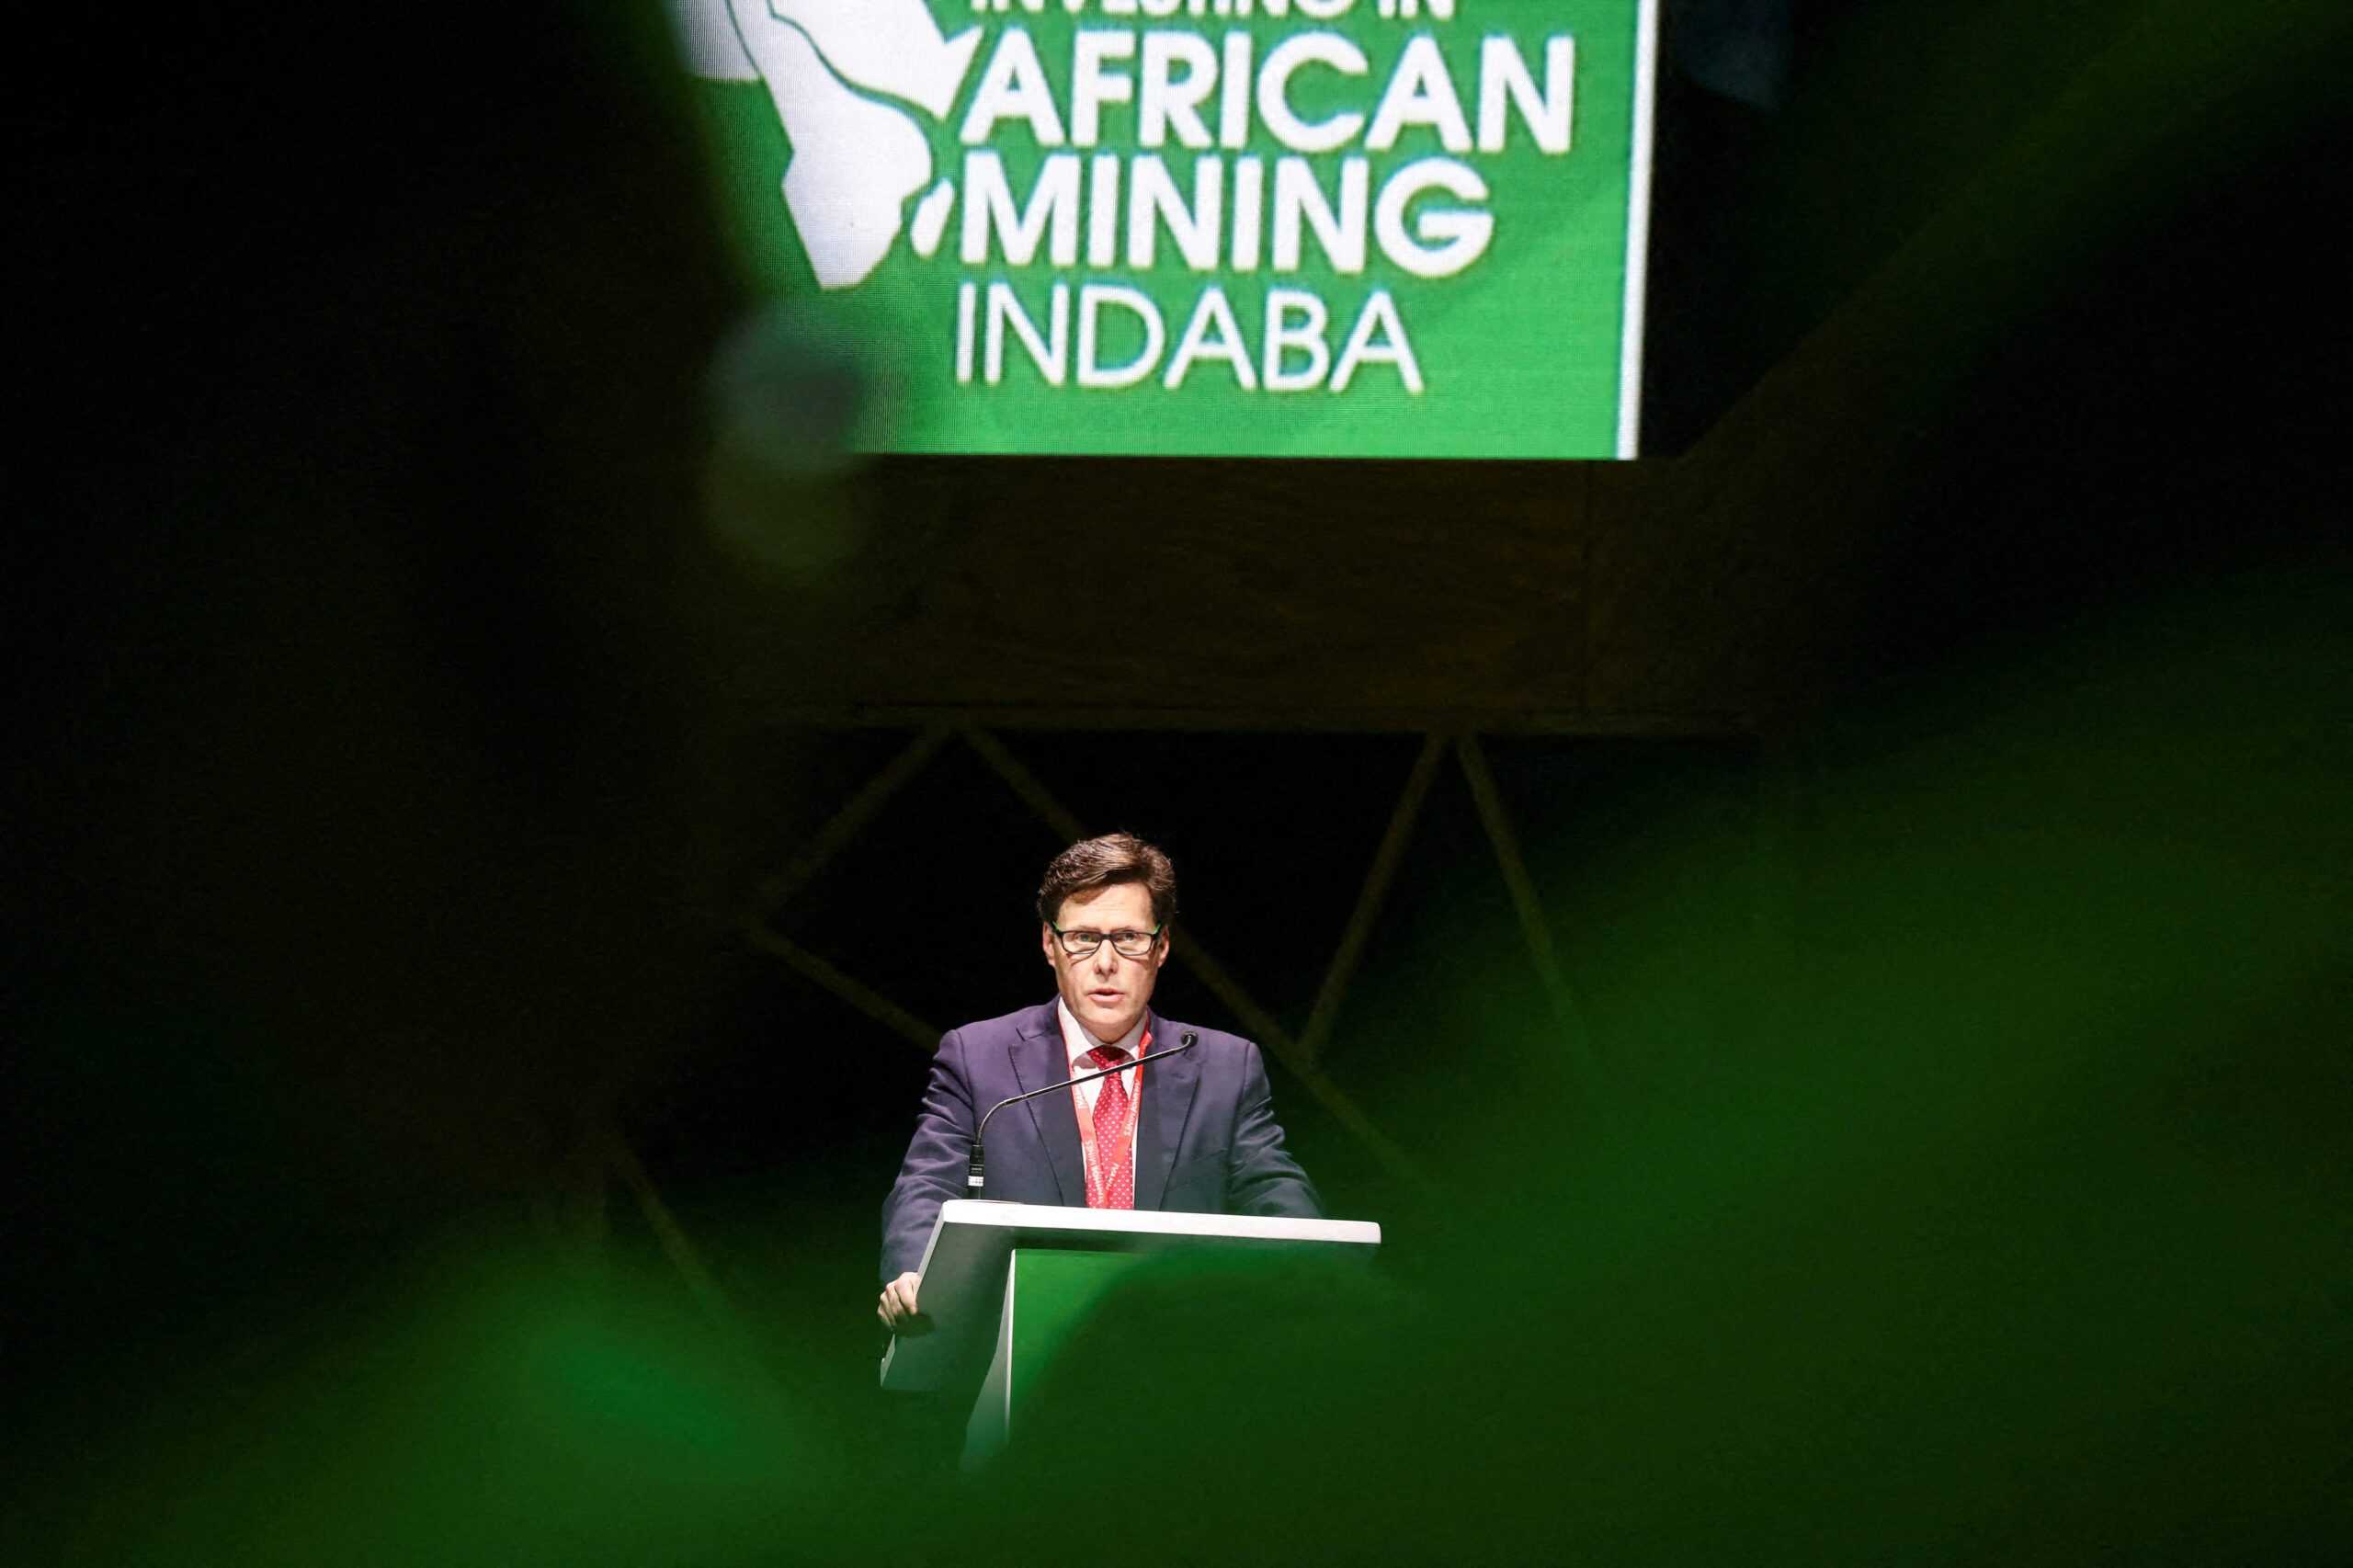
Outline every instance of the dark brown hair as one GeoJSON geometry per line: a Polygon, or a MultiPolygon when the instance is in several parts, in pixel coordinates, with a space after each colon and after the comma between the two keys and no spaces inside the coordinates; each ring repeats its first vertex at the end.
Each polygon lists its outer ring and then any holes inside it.
{"type": "Polygon", "coordinates": [[[1061,906],[1067,898],[1122,882],[1141,883],[1149,894],[1154,923],[1164,926],[1174,918],[1176,909],[1175,872],[1169,858],[1158,848],[1129,833],[1115,833],[1074,843],[1057,855],[1048,867],[1037,897],[1039,917],[1050,924],[1057,924],[1061,906]]]}

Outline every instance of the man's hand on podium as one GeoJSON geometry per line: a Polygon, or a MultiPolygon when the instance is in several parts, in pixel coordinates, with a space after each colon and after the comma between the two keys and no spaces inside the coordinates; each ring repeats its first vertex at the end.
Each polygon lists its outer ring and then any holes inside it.
{"type": "Polygon", "coordinates": [[[903,1274],[885,1286],[881,1295],[878,1315],[885,1327],[893,1333],[913,1336],[929,1332],[931,1322],[917,1312],[918,1273],[910,1272],[903,1274]]]}

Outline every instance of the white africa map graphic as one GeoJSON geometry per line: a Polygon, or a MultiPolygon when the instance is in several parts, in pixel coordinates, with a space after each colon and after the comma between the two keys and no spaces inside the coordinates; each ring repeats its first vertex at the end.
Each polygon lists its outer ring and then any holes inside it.
{"type": "MultiPolygon", "coordinates": [[[[821,287],[838,290],[862,282],[887,256],[903,225],[908,200],[932,184],[933,163],[928,138],[910,108],[945,119],[981,40],[978,27],[946,39],[924,0],[672,0],[688,72],[708,80],[764,83],[792,149],[780,184],[784,200],[821,287]]],[[[953,186],[943,179],[916,203],[909,238],[919,255],[931,255],[943,233],[954,199],[953,186]]]]}

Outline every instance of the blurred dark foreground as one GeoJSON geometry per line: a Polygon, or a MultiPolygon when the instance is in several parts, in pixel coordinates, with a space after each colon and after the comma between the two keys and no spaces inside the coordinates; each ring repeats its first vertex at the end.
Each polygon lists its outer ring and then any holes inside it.
{"type": "MultiPolygon", "coordinates": [[[[165,1340],[85,1353],[47,1413],[12,1528],[36,1532],[28,1561],[701,1562],[1077,1560],[1110,1528],[1135,1561],[1465,1561],[1519,1553],[1608,1561],[2321,1560],[2347,1537],[2347,1211],[2345,923],[2347,604],[2340,583],[2249,579],[2032,651],[2035,683],[1987,667],[1849,732],[1823,787],[1790,804],[1791,855],[1817,869],[1784,926],[1747,945],[1690,944],[1691,898],[1655,899],[1619,936],[1643,961],[1587,1024],[1630,1070],[1506,1103],[1432,1106],[1473,1154],[1412,1225],[1420,1253],[1371,1278],[1208,1273],[1131,1282],[1074,1346],[1037,1410],[1040,1431],[984,1488],[957,1482],[925,1448],[875,1437],[876,1412],[812,1355],[863,1301],[797,1293],[699,1306],[650,1247],[613,1244],[587,1262],[521,1218],[405,1227],[371,1261],[263,1253],[221,1317],[165,1340]]],[[[1676,846],[1659,879],[1690,887],[1727,848],[1699,838],[1676,846]]],[[[716,1234],[721,1251],[795,1253],[755,1221],[716,1234]]],[[[1431,1018],[1450,1006],[1437,954],[1431,1018]]],[[[1543,1036],[1489,1049],[1552,1052],[1543,1036]]]]}

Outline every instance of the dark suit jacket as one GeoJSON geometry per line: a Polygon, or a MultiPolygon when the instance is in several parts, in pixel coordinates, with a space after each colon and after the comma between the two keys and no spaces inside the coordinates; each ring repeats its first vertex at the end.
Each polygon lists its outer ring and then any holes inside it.
{"type": "MultiPolygon", "coordinates": [[[[1190,1028],[1199,1042],[1182,1056],[1145,1067],[1137,1120],[1134,1206],[1138,1210],[1318,1217],[1322,1209],[1313,1185],[1285,1151],[1259,1050],[1247,1039],[1169,1020],[1154,1013],[1149,1023],[1153,1051],[1173,1048],[1190,1028]]],[[[957,1028],[944,1038],[935,1058],[916,1131],[883,1211],[882,1278],[885,1282],[917,1267],[942,1200],[964,1196],[971,1134],[979,1116],[1009,1096],[1068,1081],[1070,1074],[1056,1007],[1051,1003],[957,1028]]],[[[1066,1095],[1047,1095],[1006,1108],[989,1123],[985,1148],[987,1198],[1035,1204],[1085,1206],[1083,1155],[1073,1100],[1066,1095]]]]}

